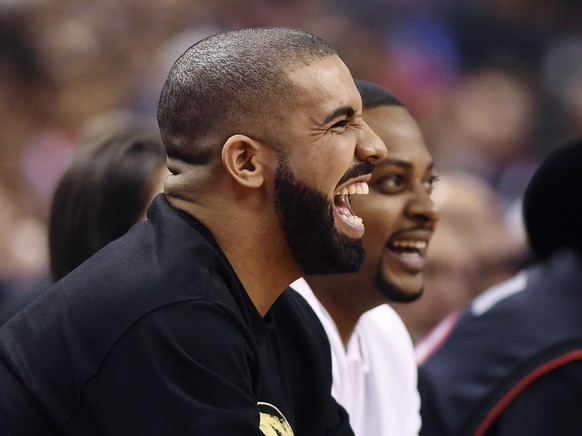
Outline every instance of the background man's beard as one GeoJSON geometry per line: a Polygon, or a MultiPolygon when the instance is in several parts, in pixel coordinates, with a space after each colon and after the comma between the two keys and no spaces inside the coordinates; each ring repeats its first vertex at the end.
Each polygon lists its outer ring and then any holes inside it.
{"type": "Polygon", "coordinates": [[[423,287],[413,292],[408,292],[396,286],[389,278],[384,275],[381,260],[378,264],[374,280],[375,285],[384,297],[388,299],[389,301],[406,303],[417,300],[423,294],[423,287]]]}
{"type": "Polygon", "coordinates": [[[358,271],[363,263],[365,254],[361,240],[350,238],[337,232],[334,222],[333,206],[323,194],[296,179],[286,159],[281,157],[275,180],[276,197],[275,204],[287,242],[295,258],[306,274],[326,274],[358,271]]]}

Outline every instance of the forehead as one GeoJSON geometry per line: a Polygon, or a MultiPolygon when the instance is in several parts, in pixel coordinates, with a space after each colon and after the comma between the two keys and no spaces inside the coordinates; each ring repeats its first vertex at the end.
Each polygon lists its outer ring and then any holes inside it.
{"type": "Polygon", "coordinates": [[[422,134],[416,122],[406,109],[400,106],[381,106],[371,109],[366,109],[363,114],[363,117],[366,122],[382,140],[386,145],[388,153],[387,159],[399,158],[407,160],[419,165],[426,166],[432,163],[432,157],[427,148],[422,134]]]}
{"type": "Polygon", "coordinates": [[[338,56],[329,56],[297,69],[289,73],[288,77],[294,85],[297,93],[296,97],[303,110],[308,109],[314,119],[324,119],[340,106],[351,106],[357,113],[361,112],[361,98],[348,68],[338,56]]]}

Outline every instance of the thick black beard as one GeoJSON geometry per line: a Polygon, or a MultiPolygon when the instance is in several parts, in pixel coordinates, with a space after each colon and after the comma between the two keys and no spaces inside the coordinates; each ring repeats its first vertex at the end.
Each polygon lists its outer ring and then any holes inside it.
{"type": "Polygon", "coordinates": [[[364,262],[365,252],[361,240],[350,238],[337,232],[334,225],[334,219],[333,206],[323,194],[301,182],[296,178],[286,158],[281,156],[276,176],[275,183],[276,196],[275,205],[286,240],[295,258],[303,269],[305,274],[326,274],[355,272],[359,270],[364,262]]]}
{"type": "Polygon", "coordinates": [[[382,295],[384,297],[390,301],[395,302],[407,303],[412,302],[420,298],[424,290],[423,287],[416,292],[410,293],[399,288],[395,285],[386,277],[384,275],[382,271],[382,262],[379,260],[374,280],[375,285],[382,295]]]}

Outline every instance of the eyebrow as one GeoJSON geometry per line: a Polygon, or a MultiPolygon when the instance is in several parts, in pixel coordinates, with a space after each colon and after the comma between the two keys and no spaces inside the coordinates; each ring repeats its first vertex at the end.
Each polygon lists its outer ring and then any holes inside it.
{"type": "MultiPolygon", "coordinates": [[[[379,167],[389,165],[395,165],[407,168],[409,169],[413,167],[413,163],[409,162],[410,161],[405,161],[398,159],[391,158],[387,158],[382,161],[375,163],[375,167],[379,167]]],[[[435,165],[434,166],[434,162],[432,162],[427,166],[426,170],[433,170],[435,165]]]]}
{"type": "Polygon", "coordinates": [[[346,116],[350,118],[354,116],[356,112],[354,108],[346,105],[347,106],[341,106],[335,109],[332,113],[327,116],[321,125],[323,126],[323,125],[327,124],[333,120],[337,118],[342,116],[346,116]]]}

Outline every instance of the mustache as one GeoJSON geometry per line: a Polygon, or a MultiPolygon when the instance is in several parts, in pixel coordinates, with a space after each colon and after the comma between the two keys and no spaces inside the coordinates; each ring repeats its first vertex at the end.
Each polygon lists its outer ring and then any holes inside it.
{"type": "Polygon", "coordinates": [[[373,170],[375,166],[374,164],[368,161],[363,161],[351,167],[342,177],[339,182],[338,186],[350,179],[363,175],[370,174],[373,170]]]}

